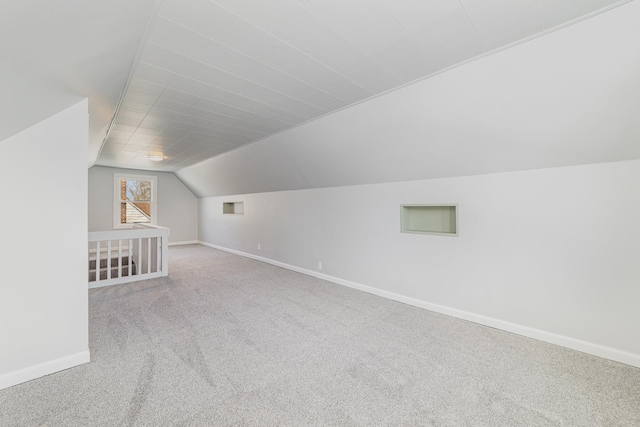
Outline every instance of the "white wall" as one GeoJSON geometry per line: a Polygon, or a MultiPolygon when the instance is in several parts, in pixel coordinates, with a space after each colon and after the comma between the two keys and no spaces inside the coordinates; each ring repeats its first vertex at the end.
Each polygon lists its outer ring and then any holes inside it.
{"type": "Polygon", "coordinates": [[[157,225],[170,228],[171,232],[169,243],[196,241],[198,237],[197,208],[197,199],[191,192],[173,173],[145,171],[130,169],[123,169],[95,166],[89,169],[89,231],[104,231],[113,229],[114,173],[120,173],[136,175],[148,175],[157,177],[157,225]]]}
{"type": "Polygon", "coordinates": [[[640,366],[640,193],[637,188],[640,178],[640,160],[455,178],[206,198],[199,200],[200,239],[205,242],[283,263],[307,271],[317,272],[317,261],[323,262],[323,272],[331,280],[420,306],[640,366]],[[459,203],[459,237],[406,234],[400,233],[400,204],[459,203]],[[223,201],[244,201],[244,215],[222,215],[223,201]]]}
{"type": "Polygon", "coordinates": [[[88,334],[87,239],[87,192],[88,106],[85,100],[0,143],[0,196],[2,203],[0,218],[2,253],[0,260],[0,389],[89,361],[88,334]]]}

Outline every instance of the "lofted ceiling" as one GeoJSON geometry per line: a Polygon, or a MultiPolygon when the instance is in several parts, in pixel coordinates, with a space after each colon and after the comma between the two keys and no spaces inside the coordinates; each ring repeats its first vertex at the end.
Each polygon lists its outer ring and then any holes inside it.
{"type": "MultiPolygon", "coordinates": [[[[162,0],[155,10],[148,7],[150,24],[141,44],[113,123],[97,157],[96,165],[153,170],[177,171],[399,87],[586,16],[626,2],[616,0],[218,0],[162,0]],[[147,158],[149,153],[162,153],[164,161],[153,162],[147,158]]],[[[113,31],[122,31],[117,22],[113,31]]],[[[90,105],[97,101],[90,96],[90,105]]]]}

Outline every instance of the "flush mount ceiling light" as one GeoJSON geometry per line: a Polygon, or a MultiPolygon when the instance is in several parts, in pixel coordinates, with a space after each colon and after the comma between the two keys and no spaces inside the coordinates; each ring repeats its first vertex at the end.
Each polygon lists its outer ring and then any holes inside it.
{"type": "Polygon", "coordinates": [[[162,153],[158,153],[150,152],[149,154],[148,152],[147,158],[152,161],[162,161],[164,160],[164,156],[162,153]]]}

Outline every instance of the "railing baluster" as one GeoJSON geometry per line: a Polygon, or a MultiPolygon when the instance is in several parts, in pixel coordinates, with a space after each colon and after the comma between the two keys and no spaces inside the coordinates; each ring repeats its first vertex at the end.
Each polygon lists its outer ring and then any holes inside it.
{"type": "Polygon", "coordinates": [[[111,278],[111,246],[112,244],[110,239],[107,244],[107,263],[106,261],[107,269],[107,280],[110,280],[111,278]]]}
{"type": "Polygon", "coordinates": [[[161,248],[161,239],[162,238],[158,237],[154,240],[156,240],[156,255],[157,259],[156,261],[157,267],[156,271],[158,272],[162,271],[161,268],[162,255],[161,248]]]}
{"type": "Polygon", "coordinates": [[[122,241],[120,238],[118,241],[118,278],[119,278],[123,277],[122,272],[122,241]]]}
{"type": "Polygon", "coordinates": [[[161,241],[162,269],[162,276],[168,276],[168,236],[164,236],[162,238],[161,236],[161,241]]]}
{"type": "Polygon", "coordinates": [[[96,241],[96,266],[95,270],[96,272],[96,276],[95,281],[98,282],[100,281],[100,268],[99,270],[100,264],[100,249],[101,251],[100,245],[100,241],[96,241]]]}
{"type": "Polygon", "coordinates": [[[151,238],[148,238],[147,241],[147,273],[151,273],[151,264],[152,266],[151,259],[151,238]]]}
{"type": "Polygon", "coordinates": [[[142,240],[140,237],[138,240],[138,264],[139,274],[143,274],[142,265],[142,240]]]}
{"type": "Polygon", "coordinates": [[[128,251],[127,249],[128,255],[128,276],[132,276],[133,275],[132,270],[132,258],[133,252],[132,254],[133,248],[133,240],[129,238],[128,245],[128,251]]]}

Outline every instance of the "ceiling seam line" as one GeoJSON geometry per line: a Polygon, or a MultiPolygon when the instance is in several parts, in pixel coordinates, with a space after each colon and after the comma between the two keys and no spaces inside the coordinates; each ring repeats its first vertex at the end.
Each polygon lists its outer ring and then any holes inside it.
{"type": "MultiPolygon", "coordinates": [[[[391,17],[402,29],[405,33],[421,50],[425,59],[429,57],[430,53],[425,52],[425,50],[421,43],[408,31],[405,27],[389,10],[380,0],[375,0],[391,17]]],[[[409,65],[416,63],[419,59],[415,61],[411,61],[409,65]]]]}
{"type": "Polygon", "coordinates": [[[473,29],[476,36],[480,42],[483,47],[485,53],[488,49],[483,39],[481,38],[479,33],[476,27],[473,22],[470,18],[462,2],[462,0],[458,0],[458,2],[465,16],[473,29]]]}
{"type": "Polygon", "coordinates": [[[544,9],[543,5],[542,0],[538,0],[538,3],[542,20],[543,30],[546,30],[546,24],[545,20],[544,9]]]}

